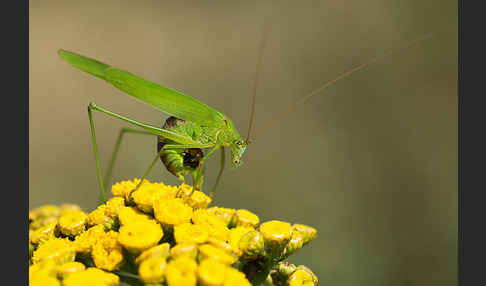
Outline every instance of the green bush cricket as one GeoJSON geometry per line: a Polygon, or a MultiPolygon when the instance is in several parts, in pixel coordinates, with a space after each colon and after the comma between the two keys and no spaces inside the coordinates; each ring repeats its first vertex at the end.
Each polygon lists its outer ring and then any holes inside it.
{"type": "MultiPolygon", "coordinates": [[[[250,133],[253,119],[260,61],[265,44],[265,28],[260,47],[256,69],[254,91],[247,138],[243,139],[229,117],[217,110],[196,99],[177,91],[146,80],[130,73],[93,59],[71,52],[63,50],[58,51],[59,56],[74,67],[104,80],[137,99],[171,116],[166,121],[162,128],[144,124],[108,110],[93,103],[88,104],[88,114],[90,123],[92,139],[102,199],[106,202],[106,195],[105,190],[108,186],[113,166],[123,134],[127,132],[154,135],[158,136],[158,153],[141,179],[135,190],[140,186],[159,158],[170,172],[184,182],[184,175],[191,174],[193,178],[193,186],[195,190],[201,190],[203,182],[203,163],[219,149],[221,153],[221,166],[214,186],[209,195],[213,196],[225,166],[225,148],[230,148],[232,157],[232,164],[235,169],[242,164],[241,158],[250,142],[250,133]],[[96,110],[113,117],[120,119],[143,129],[123,128],[120,132],[105,179],[103,179],[96,141],[92,110],[96,110]],[[206,154],[201,153],[203,148],[211,148],[206,154]]],[[[343,73],[337,77],[325,83],[298,101],[297,104],[301,104],[336,82],[362,69],[397,50],[392,50],[365,63],[359,65],[343,73]]],[[[427,35],[411,42],[408,47],[431,36],[427,35]]]]}

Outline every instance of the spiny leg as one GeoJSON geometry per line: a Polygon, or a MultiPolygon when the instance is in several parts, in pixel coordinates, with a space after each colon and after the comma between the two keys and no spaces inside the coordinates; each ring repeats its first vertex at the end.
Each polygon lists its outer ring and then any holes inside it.
{"type": "MultiPolygon", "coordinates": [[[[185,144],[194,144],[194,142],[191,138],[165,130],[149,125],[141,123],[136,121],[120,115],[98,106],[91,102],[88,106],[88,114],[90,123],[92,139],[93,147],[97,169],[98,177],[100,188],[102,201],[106,203],[106,196],[101,168],[97,146],[94,124],[92,116],[92,110],[96,110],[106,114],[113,117],[117,118],[142,128],[155,135],[160,135],[178,143],[185,144]]],[[[193,147],[196,148],[208,148],[214,146],[209,144],[204,145],[200,145],[203,147],[193,147]]]]}
{"type": "Polygon", "coordinates": [[[194,189],[199,190],[201,190],[201,185],[203,176],[202,172],[203,173],[202,167],[205,161],[218,149],[222,147],[221,145],[217,145],[212,149],[200,160],[198,168],[195,176],[196,178],[193,188],[193,190],[194,192],[194,189]]]}
{"type": "Polygon", "coordinates": [[[219,150],[221,150],[221,161],[220,170],[216,179],[216,181],[213,187],[210,192],[210,197],[213,198],[217,187],[219,183],[221,177],[224,170],[225,164],[225,148],[223,147],[219,150]]]}
{"type": "Polygon", "coordinates": [[[112,172],[121,144],[123,137],[124,133],[129,133],[147,135],[152,135],[157,136],[149,131],[141,130],[129,127],[124,127],[122,128],[121,128],[112,154],[110,162],[105,174],[104,179],[104,186],[105,190],[107,190],[111,181],[112,172]]]}
{"type": "Polygon", "coordinates": [[[88,106],[88,115],[90,123],[90,126],[92,138],[93,147],[95,158],[97,169],[99,183],[100,187],[101,195],[101,200],[106,203],[106,196],[104,187],[103,182],[103,178],[101,173],[101,169],[99,157],[97,149],[97,145],[96,140],[94,125],[91,108],[92,107],[88,106]]]}

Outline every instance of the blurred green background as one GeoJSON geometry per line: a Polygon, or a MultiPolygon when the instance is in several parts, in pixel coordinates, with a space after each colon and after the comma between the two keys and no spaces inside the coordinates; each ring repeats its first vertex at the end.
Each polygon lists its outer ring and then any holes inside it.
{"type": "MultiPolygon", "coordinates": [[[[232,119],[243,136],[247,132],[249,108],[258,48],[265,16],[270,26],[263,58],[256,110],[254,144],[248,147],[242,168],[224,173],[215,204],[236,208],[246,208],[260,215],[262,220],[278,219],[311,225],[318,229],[317,239],[289,260],[294,263],[307,265],[317,274],[322,285],[457,285],[457,2],[448,0],[428,0],[264,1],[30,1],[30,48],[29,81],[30,95],[29,208],[50,203],[76,202],[86,210],[94,208],[99,195],[86,106],[91,101],[136,120],[160,126],[167,116],[133,99],[106,83],[73,68],[60,60],[56,53],[59,48],[75,51],[117,66],[148,79],[182,91],[222,111],[232,119]],[[331,87],[282,117],[276,117],[299,99],[337,75],[390,49],[402,47],[428,33],[434,33],[432,38],[380,61],[331,87]]],[[[127,135],[114,174],[115,181],[141,177],[156,152],[156,138],[139,135],[127,135]]],[[[98,113],[94,113],[102,165],[106,166],[122,122],[98,113]]],[[[175,184],[179,182],[158,163],[148,179],[175,184]]],[[[208,162],[206,189],[214,182],[219,161],[216,157],[208,162]]]]}

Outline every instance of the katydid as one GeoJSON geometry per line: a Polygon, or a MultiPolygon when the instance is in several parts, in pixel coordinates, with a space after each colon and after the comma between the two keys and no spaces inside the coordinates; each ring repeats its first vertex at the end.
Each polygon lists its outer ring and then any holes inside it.
{"type": "MultiPolygon", "coordinates": [[[[163,145],[139,183],[137,189],[162,154],[176,159],[185,156],[184,152],[191,149],[212,148],[199,161],[196,168],[187,167],[182,163],[173,171],[179,179],[184,180],[184,174],[189,173],[193,175],[195,191],[201,189],[203,178],[203,171],[202,167],[205,161],[218,150],[221,150],[221,171],[225,165],[224,147],[231,149],[233,167],[236,168],[241,165],[241,158],[249,142],[249,138],[243,139],[230,119],[221,112],[193,98],[182,93],[143,79],[123,70],[108,65],[93,59],[71,52],[59,50],[60,57],[76,68],[98,77],[112,84],[121,90],[147,104],[180,120],[170,128],[160,128],[136,121],[115,113],[93,103],[88,104],[88,112],[91,128],[92,139],[102,198],[106,200],[105,190],[97,148],[94,124],[92,116],[92,110],[96,110],[139,127],[151,134],[160,136],[167,140],[163,145]]],[[[212,196],[214,191],[210,191],[212,196]]]]}
{"type": "MultiPolygon", "coordinates": [[[[93,103],[88,104],[88,113],[91,129],[92,140],[102,198],[106,202],[105,189],[108,185],[113,165],[123,134],[128,132],[133,133],[154,135],[158,136],[157,154],[135,189],[139,188],[159,158],[170,172],[184,182],[184,175],[191,174],[193,178],[193,190],[201,190],[203,181],[203,163],[217,151],[221,150],[221,167],[214,186],[209,195],[213,196],[225,166],[225,148],[230,148],[232,156],[232,162],[234,169],[242,164],[241,158],[250,142],[250,134],[254,113],[259,67],[265,43],[265,29],[259,52],[257,64],[253,98],[247,138],[243,139],[230,119],[221,112],[196,99],[177,91],[146,80],[128,72],[84,56],[63,50],[58,51],[61,58],[73,66],[106,81],[135,98],[171,116],[166,121],[164,125],[160,128],[139,122],[110,111],[93,103]],[[96,110],[134,125],[142,129],[125,128],[121,129],[104,182],[101,172],[100,160],[98,155],[92,110],[96,110]],[[205,154],[201,151],[205,148],[212,148],[205,154]]],[[[391,50],[382,55],[355,67],[328,81],[301,99],[297,103],[303,103],[334,83],[362,69],[397,50],[391,50]]],[[[408,47],[431,36],[428,35],[411,42],[408,47]]]]}

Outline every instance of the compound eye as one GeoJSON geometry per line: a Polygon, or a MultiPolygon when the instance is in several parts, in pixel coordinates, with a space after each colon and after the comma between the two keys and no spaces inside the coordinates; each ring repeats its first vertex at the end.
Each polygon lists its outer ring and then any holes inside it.
{"type": "Polygon", "coordinates": [[[236,142],[237,145],[241,147],[243,144],[241,141],[236,142]]]}

